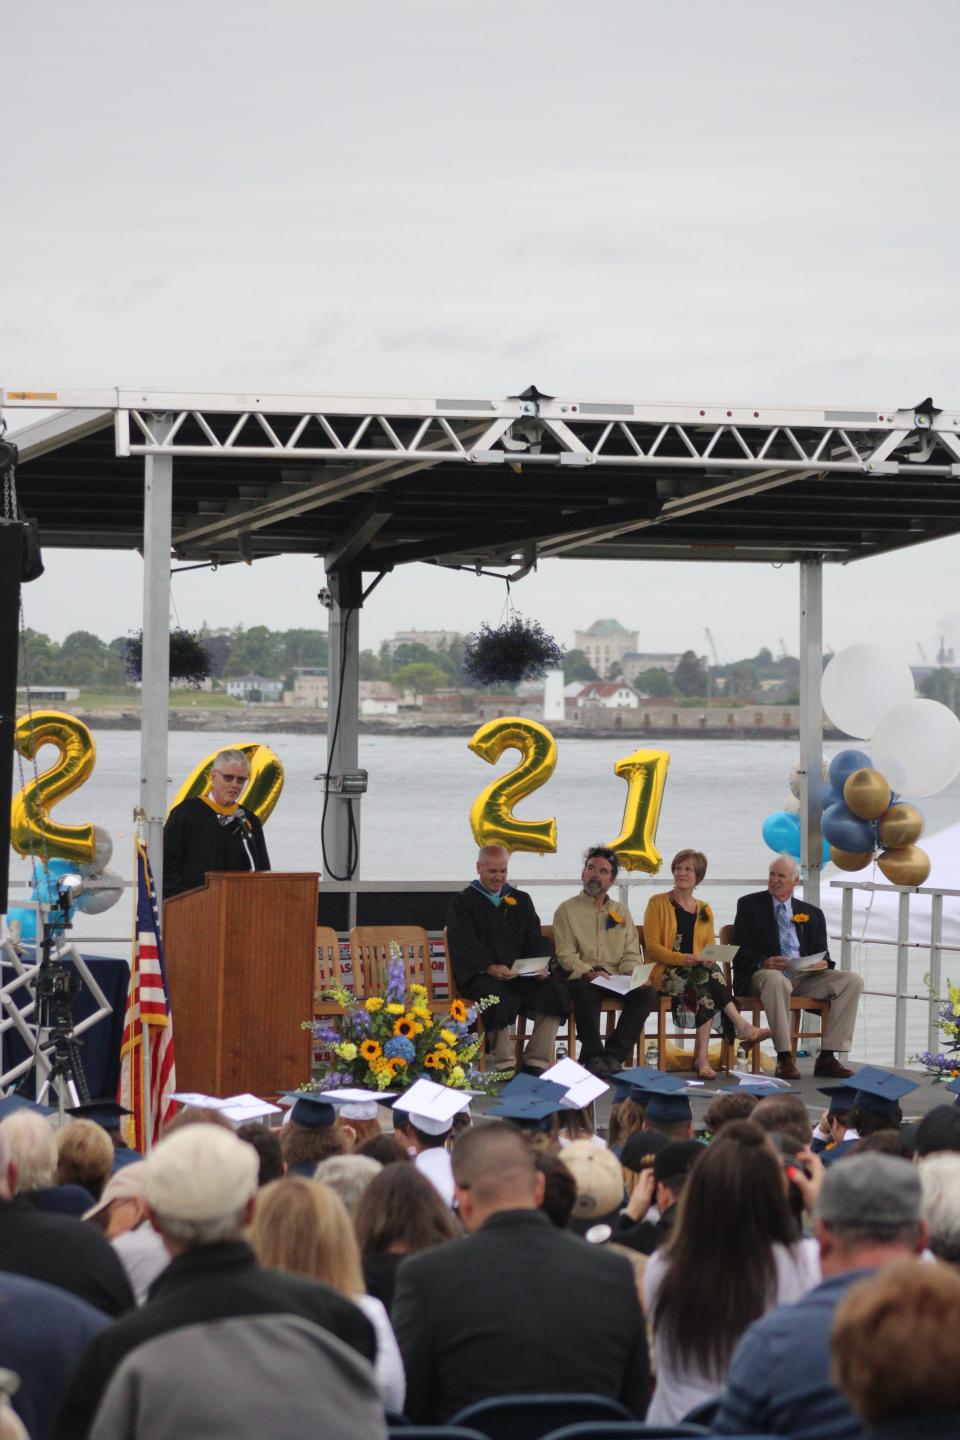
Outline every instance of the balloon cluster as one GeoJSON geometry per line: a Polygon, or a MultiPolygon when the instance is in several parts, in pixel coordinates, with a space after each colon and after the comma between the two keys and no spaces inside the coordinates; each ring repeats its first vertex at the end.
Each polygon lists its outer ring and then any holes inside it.
{"type": "MultiPolygon", "coordinates": [[[[112,841],[107,831],[94,826],[94,860],[80,863],[65,858],[33,859],[30,900],[47,910],[59,906],[58,910],[50,915],[48,927],[58,933],[63,927],[59,920],[71,921],[78,910],[88,914],[99,914],[118,903],[123,891],[123,877],[104,868],[112,855],[112,841]],[[72,885],[68,889],[69,903],[65,903],[61,897],[61,882],[68,876],[79,877],[80,886],[72,885]]],[[[20,940],[32,944],[37,938],[37,911],[31,906],[11,906],[6,915],[7,926],[18,923],[20,940]]]]}
{"type": "Polygon", "coordinates": [[[877,863],[883,875],[894,885],[921,886],[930,874],[930,859],[915,843],[923,831],[923,815],[914,805],[901,801],[893,792],[887,779],[861,750],[849,749],[835,756],[829,767],[829,783],[824,787],[822,829],[825,841],[829,843],[829,857],[837,867],[846,871],[859,871],[872,862],[878,849],[877,863]]]}
{"type": "Polygon", "coordinates": [[[923,831],[923,816],[915,806],[900,799],[900,795],[927,796],[944,789],[960,771],[960,718],[938,701],[914,698],[913,676],[908,666],[874,644],[853,645],[833,657],[822,676],[821,697],[824,711],[839,731],[870,742],[870,756],[859,750],[844,750],[831,761],[828,784],[823,797],[822,833],[830,845],[830,857],[838,867],[851,872],[866,867],[879,849],[877,863],[882,873],[894,885],[921,886],[930,874],[930,859],[915,843],[923,831]]]}

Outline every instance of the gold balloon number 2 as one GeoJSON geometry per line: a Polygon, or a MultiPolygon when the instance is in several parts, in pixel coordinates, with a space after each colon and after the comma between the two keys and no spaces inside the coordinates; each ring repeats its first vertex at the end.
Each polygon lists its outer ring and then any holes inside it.
{"type": "MultiPolygon", "coordinates": [[[[495,781],[476,797],[470,811],[471,829],[478,845],[502,844],[510,853],[517,850],[553,854],[557,848],[556,818],[524,822],[513,815],[514,805],[547,782],[556,767],[557,749],[553,735],[542,724],[514,717],[503,717],[480,725],[467,747],[490,764],[496,763],[505,750],[516,749],[522,754],[519,765],[495,781]]],[[[614,770],[628,785],[621,832],[610,844],[626,869],[657,873],[663,860],[655,844],[669,762],[668,752],[640,749],[614,763],[614,770]]]]}
{"type": "Polygon", "coordinates": [[[14,747],[23,756],[33,761],[42,745],[51,744],[58,750],[54,763],[29,781],[14,798],[11,805],[11,845],[21,855],[60,857],[81,864],[94,860],[95,840],[93,824],[67,825],[54,822],[48,814],[51,806],[82,786],[95,768],[96,747],[89,729],[76,717],[50,709],[23,716],[17,722],[14,733],[14,747]]]}

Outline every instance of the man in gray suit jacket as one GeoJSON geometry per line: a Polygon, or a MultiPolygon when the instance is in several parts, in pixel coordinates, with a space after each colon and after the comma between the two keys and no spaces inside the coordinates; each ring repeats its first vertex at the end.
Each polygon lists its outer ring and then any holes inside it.
{"type": "Polygon", "coordinates": [[[489,1397],[515,1393],[588,1393],[616,1398],[642,1419],[650,1396],[650,1370],[644,1323],[630,1261],[555,1228],[539,1208],[544,1185],[529,1147],[509,1121],[485,1121],[474,1126],[459,1139],[452,1153],[456,1195],[468,1237],[407,1258],[400,1267],[392,1316],[407,1375],[406,1414],[417,1424],[445,1422],[467,1405],[489,1397]]]}

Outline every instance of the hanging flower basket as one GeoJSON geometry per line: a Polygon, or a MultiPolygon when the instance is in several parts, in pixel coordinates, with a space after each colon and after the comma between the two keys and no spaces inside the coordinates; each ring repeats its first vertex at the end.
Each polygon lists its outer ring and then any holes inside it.
{"type": "MultiPolygon", "coordinates": [[[[170,632],[170,645],[169,668],[170,679],[185,681],[198,690],[211,673],[211,658],[204,644],[196,633],[178,628],[170,632]]],[[[142,680],[143,635],[142,630],[127,641],[126,665],[127,673],[135,680],[142,680]]]]}
{"type": "Polygon", "coordinates": [[[564,648],[535,621],[528,621],[515,613],[507,622],[494,629],[485,624],[475,633],[465,638],[463,672],[468,680],[480,685],[503,683],[513,684],[542,677],[547,669],[561,667],[564,656],[564,648]]]}

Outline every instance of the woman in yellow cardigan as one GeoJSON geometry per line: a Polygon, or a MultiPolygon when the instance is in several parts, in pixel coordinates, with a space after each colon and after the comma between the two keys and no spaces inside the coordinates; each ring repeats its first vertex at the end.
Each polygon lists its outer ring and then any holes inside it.
{"type": "Polygon", "coordinates": [[[646,960],[655,964],[647,983],[680,999],[685,1008],[695,1013],[694,1067],[702,1080],[716,1078],[709,1062],[709,1037],[717,1011],[721,1013],[724,1037],[732,1042],[735,1038],[750,1043],[770,1037],[770,1029],[761,1030],[747,1022],[738,1010],[716,964],[701,956],[704,946],[715,942],[714,922],[709,906],[697,900],[693,891],[706,875],[707,859],[701,852],[686,848],[675,855],[671,865],[675,885],[670,892],[653,895],[647,906],[644,918],[644,947],[646,960]]]}

